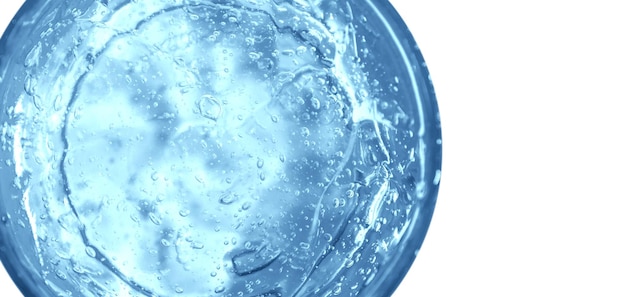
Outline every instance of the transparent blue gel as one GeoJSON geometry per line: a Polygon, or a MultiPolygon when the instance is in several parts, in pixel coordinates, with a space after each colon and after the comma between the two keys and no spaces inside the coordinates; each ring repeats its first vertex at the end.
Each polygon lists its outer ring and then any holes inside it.
{"type": "Polygon", "coordinates": [[[404,23],[388,2],[372,0],[331,1],[321,0],[204,0],[80,1],[32,0],[25,3],[0,41],[0,258],[21,291],[28,296],[227,296],[252,297],[321,296],[390,296],[407,271],[423,241],[434,208],[440,176],[441,148],[439,119],[434,93],[423,59],[404,23]]]}

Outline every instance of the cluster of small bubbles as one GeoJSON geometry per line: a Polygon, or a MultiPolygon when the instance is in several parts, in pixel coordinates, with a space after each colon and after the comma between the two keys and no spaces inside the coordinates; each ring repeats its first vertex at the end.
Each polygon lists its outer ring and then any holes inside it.
{"type": "Polygon", "coordinates": [[[299,130],[301,130],[301,135],[304,137],[308,137],[310,135],[310,131],[309,128],[305,127],[303,127],[299,130]]]}
{"type": "Polygon", "coordinates": [[[274,63],[272,59],[267,57],[264,58],[254,59],[257,60],[257,66],[259,70],[266,71],[272,70],[274,67],[274,63]]]}

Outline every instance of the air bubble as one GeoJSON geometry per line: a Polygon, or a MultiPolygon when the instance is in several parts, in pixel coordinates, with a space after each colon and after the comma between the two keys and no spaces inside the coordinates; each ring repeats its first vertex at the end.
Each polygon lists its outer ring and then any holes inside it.
{"type": "Polygon", "coordinates": [[[315,110],[319,110],[321,106],[321,104],[320,100],[314,97],[312,98],[311,99],[311,105],[315,110]]]}
{"type": "Polygon", "coordinates": [[[261,54],[257,52],[250,52],[249,55],[250,59],[255,60],[257,60],[261,58],[261,54]]]}
{"type": "Polygon", "coordinates": [[[225,205],[229,205],[236,201],[237,201],[237,196],[231,193],[224,193],[219,197],[219,201],[220,203],[225,205]]]}
{"type": "Polygon", "coordinates": [[[206,118],[213,120],[218,120],[222,112],[222,105],[217,99],[210,95],[204,95],[195,103],[199,111],[200,115],[206,118]]]}
{"type": "Polygon", "coordinates": [[[161,225],[161,218],[156,214],[151,212],[150,214],[149,212],[149,217],[152,223],[158,226],[159,225],[161,225]]]}
{"type": "Polygon", "coordinates": [[[195,249],[202,249],[204,248],[204,244],[203,244],[199,242],[192,242],[191,245],[192,248],[195,249]]]}
{"type": "Polygon", "coordinates": [[[29,73],[26,77],[25,83],[24,85],[24,89],[27,95],[34,96],[37,90],[38,81],[37,78],[30,74],[29,73]]]}
{"type": "Polygon", "coordinates": [[[62,280],[66,280],[67,278],[67,274],[66,274],[60,270],[56,270],[55,273],[58,278],[62,280]]]}
{"type": "Polygon", "coordinates": [[[95,258],[97,254],[96,255],[96,250],[92,247],[91,246],[87,246],[85,249],[86,254],[90,257],[93,258],[95,258]]]}

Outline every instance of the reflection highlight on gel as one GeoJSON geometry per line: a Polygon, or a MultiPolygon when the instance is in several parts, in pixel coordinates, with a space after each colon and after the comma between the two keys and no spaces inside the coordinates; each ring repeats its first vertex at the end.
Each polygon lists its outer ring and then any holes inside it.
{"type": "Polygon", "coordinates": [[[390,296],[410,266],[424,239],[434,208],[440,176],[441,140],[438,111],[433,90],[423,59],[404,23],[387,1],[273,0],[222,0],[64,1],[27,0],[0,41],[0,146],[0,258],[25,296],[221,296],[256,297],[327,296],[390,296]]]}

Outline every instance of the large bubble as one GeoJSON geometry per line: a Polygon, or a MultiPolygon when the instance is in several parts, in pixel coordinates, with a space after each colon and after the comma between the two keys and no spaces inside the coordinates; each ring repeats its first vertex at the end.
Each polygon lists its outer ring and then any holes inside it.
{"type": "Polygon", "coordinates": [[[1,145],[0,256],[23,293],[41,296],[228,296],[257,297],[302,296],[389,296],[408,268],[422,242],[433,211],[439,179],[441,144],[437,109],[428,74],[409,33],[388,3],[361,1],[207,1],[157,0],[135,1],[50,1],[27,1],[0,42],[1,145]]]}

